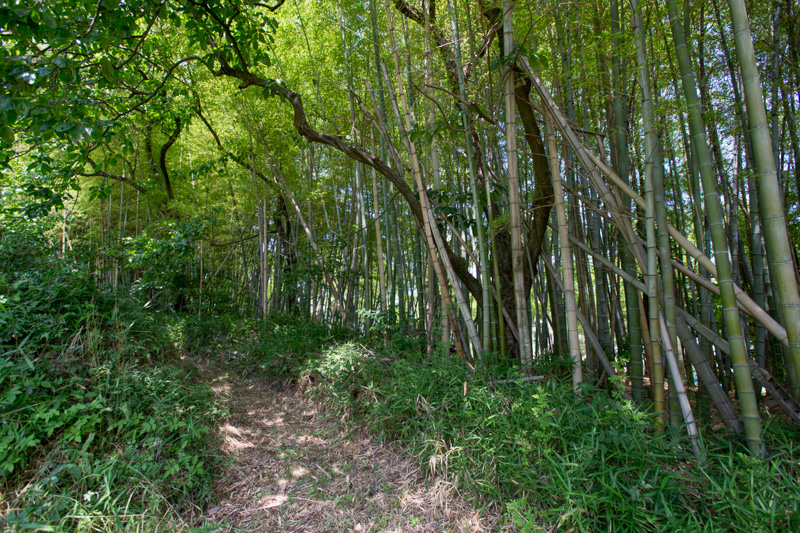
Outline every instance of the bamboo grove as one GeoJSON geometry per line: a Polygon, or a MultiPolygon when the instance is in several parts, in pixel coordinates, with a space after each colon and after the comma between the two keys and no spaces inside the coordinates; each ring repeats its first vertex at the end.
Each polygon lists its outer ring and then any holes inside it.
{"type": "Polygon", "coordinates": [[[95,275],[110,282],[138,284],[147,303],[167,301],[176,310],[201,313],[223,306],[259,316],[285,311],[388,336],[393,330],[425,337],[429,353],[453,348],[467,363],[511,360],[534,374],[540,361],[561,353],[570,360],[576,395],[584,382],[601,383],[655,413],[659,431],[682,427],[702,455],[701,422],[718,417],[732,434],[743,434],[752,453],[764,454],[759,404],[766,393],[800,424],[800,301],[797,262],[800,140],[797,129],[800,39],[795,1],[691,0],[683,2],[537,2],[277,0],[59,0],[44,3],[0,2],[3,216],[34,218],[52,211],[60,222],[51,237],[67,254],[76,240],[92,243],[95,275]]]}

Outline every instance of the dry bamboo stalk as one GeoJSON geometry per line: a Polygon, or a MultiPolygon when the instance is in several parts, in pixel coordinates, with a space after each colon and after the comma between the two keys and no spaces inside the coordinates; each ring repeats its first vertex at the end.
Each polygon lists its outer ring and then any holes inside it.
{"type": "Polygon", "coordinates": [[[600,254],[583,243],[575,237],[570,236],[570,241],[599,262],[606,268],[610,270],[626,281],[630,283],[637,289],[643,292],[647,291],[646,286],[639,280],[618,267],[600,255],[600,254]]]}
{"type": "MultiPolygon", "coordinates": [[[[785,329],[761,307],[745,292],[739,286],[734,284],[734,289],[737,300],[745,312],[764,326],[772,334],[784,344],[788,346],[788,337],[785,329]]],[[[673,226],[669,223],[668,228],[670,236],[694,259],[714,277],[717,277],[716,265],[698,248],[673,226]]],[[[618,176],[614,170],[589,150],[588,153],[593,162],[609,180],[630,197],[641,207],[645,207],[645,200],[623,180],[618,176]]],[[[695,278],[699,275],[692,272],[695,278]]]]}
{"type": "MultiPolygon", "coordinates": [[[[433,215],[422,179],[415,144],[404,133],[403,137],[411,160],[412,174],[416,183],[422,207],[423,223],[430,256],[434,265],[434,269],[439,268],[438,278],[442,287],[447,287],[437,256],[437,250],[451,283],[458,305],[461,310],[476,357],[480,357],[482,350],[481,343],[472,316],[461,289],[460,282],[453,269],[437,226],[433,220],[433,215]]],[[[394,29],[391,10],[387,0],[386,6],[389,29],[390,43],[395,64],[395,73],[397,78],[400,101],[403,108],[402,112],[406,132],[411,130],[411,124],[407,101],[400,73],[400,67],[394,35],[394,29]]],[[[383,63],[384,76],[387,80],[387,89],[392,90],[383,63]]],[[[399,119],[400,111],[396,106],[396,101],[392,97],[392,102],[399,119]]],[[[457,321],[452,320],[455,332],[457,325],[457,321]]]]}
{"type": "MultiPolygon", "coordinates": [[[[559,168],[555,135],[551,118],[549,114],[545,114],[548,139],[547,138],[551,173],[554,191],[556,215],[557,215],[563,276],[564,283],[562,289],[565,295],[568,339],[570,353],[573,363],[573,387],[577,391],[578,384],[583,381],[580,349],[578,336],[577,311],[574,286],[572,254],[569,244],[569,238],[559,168]]],[[[557,271],[554,276],[558,278],[557,271]]]]}
{"type": "Polygon", "coordinates": [[[691,408],[672,344],[663,313],[659,312],[659,323],[667,361],[672,380],[669,385],[675,388],[686,428],[691,441],[696,457],[702,460],[703,455],[700,437],[691,408]]]}
{"type": "MultiPolygon", "coordinates": [[[[576,152],[584,166],[609,207],[609,211],[623,235],[630,244],[634,243],[631,225],[629,219],[621,216],[618,203],[604,183],[596,178],[596,168],[600,169],[603,174],[641,207],[645,207],[645,200],[640,196],[605,163],[581,142],[541,81],[533,72],[525,59],[521,57],[521,61],[533,84],[556,120],[556,125],[576,152]]],[[[759,306],[739,287],[734,285],[737,301],[747,309],[749,313],[783,343],[788,343],[787,331],[771,317],[764,309],[759,306]]],[[[670,236],[713,276],[717,275],[716,265],[673,226],[669,224],[668,229],[670,236]]],[[[646,267],[640,247],[636,244],[632,249],[641,266],[646,267]]]]}

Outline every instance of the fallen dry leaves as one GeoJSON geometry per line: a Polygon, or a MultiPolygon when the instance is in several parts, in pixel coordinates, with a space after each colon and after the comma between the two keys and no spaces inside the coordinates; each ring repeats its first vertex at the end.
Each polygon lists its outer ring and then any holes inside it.
{"type": "Polygon", "coordinates": [[[416,461],[396,445],[377,442],[367,431],[327,415],[324,407],[295,390],[282,390],[260,378],[235,376],[215,364],[205,370],[217,374],[211,384],[216,393],[226,398],[231,414],[219,429],[224,451],[233,460],[218,482],[219,502],[205,510],[200,524],[214,530],[252,532],[431,532],[478,532],[495,530],[499,522],[498,513],[473,508],[460,496],[453,483],[440,476],[425,476],[416,461]]]}

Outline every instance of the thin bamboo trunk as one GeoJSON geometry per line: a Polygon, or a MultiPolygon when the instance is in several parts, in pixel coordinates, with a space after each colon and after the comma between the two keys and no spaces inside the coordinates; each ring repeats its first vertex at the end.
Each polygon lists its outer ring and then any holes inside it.
{"type": "MultiPolygon", "coordinates": [[[[490,335],[491,303],[490,289],[491,287],[488,268],[488,259],[485,234],[480,206],[479,190],[477,185],[476,174],[475,157],[469,124],[470,114],[467,105],[467,99],[463,72],[462,53],[455,9],[451,0],[447,0],[448,9],[450,14],[452,36],[455,47],[455,58],[457,70],[457,76],[461,101],[462,126],[465,132],[465,142],[470,178],[470,186],[472,193],[472,213],[477,229],[477,238],[480,261],[478,267],[481,276],[482,288],[482,346],[487,349],[491,346],[490,335]]],[[[429,21],[426,17],[426,29],[429,25],[429,21]]]]}
{"type": "Polygon", "coordinates": [[[554,128],[550,116],[546,114],[546,126],[548,142],[548,152],[555,197],[555,209],[558,222],[562,268],[564,284],[563,291],[566,299],[567,333],[570,354],[573,364],[573,388],[577,393],[579,385],[583,381],[581,355],[579,344],[577,310],[575,295],[572,257],[562,190],[554,128]]]}
{"type": "Polygon", "coordinates": [[[323,257],[317,245],[309,226],[308,226],[300,208],[294,198],[282,173],[276,164],[273,164],[273,170],[284,193],[292,205],[305,232],[320,267],[323,271],[324,276],[330,292],[335,298],[334,305],[339,312],[343,324],[347,323],[346,309],[341,294],[335,285],[332,277],[325,266],[323,257]]]}
{"type": "MultiPolygon", "coordinates": [[[[654,95],[651,87],[648,63],[644,39],[644,29],[641,23],[640,14],[634,14],[639,84],[642,90],[643,123],[645,131],[646,167],[646,184],[650,179],[650,185],[646,186],[652,195],[652,200],[647,198],[648,206],[652,204],[657,230],[656,236],[662,284],[663,307],[670,339],[664,339],[664,346],[677,346],[677,333],[675,323],[675,292],[666,208],[666,193],[664,183],[664,172],[662,148],[656,128],[654,109],[654,95]]],[[[651,335],[659,318],[657,293],[649,293],[650,303],[651,335]]],[[[678,402],[675,393],[676,387],[670,386],[670,422],[674,427],[680,420],[676,407],[678,402]]],[[[650,218],[648,214],[647,236],[649,253],[651,247],[650,218]]],[[[654,262],[648,267],[650,275],[655,283],[656,270],[654,262]]],[[[657,378],[660,361],[657,356],[654,364],[657,378]]],[[[653,290],[657,286],[648,284],[649,289],[653,290]]]]}
{"type": "MultiPolygon", "coordinates": [[[[377,171],[374,167],[372,170],[372,187],[374,218],[376,249],[378,268],[380,299],[381,310],[382,314],[381,322],[385,324],[387,309],[387,297],[385,268],[381,230],[380,217],[380,210],[378,194],[377,177],[377,171]]],[[[371,130],[371,148],[374,154],[375,149],[374,126],[371,130]]],[[[387,347],[389,339],[389,331],[387,327],[384,331],[384,346],[387,347]]]]}
{"type": "MultiPolygon", "coordinates": [[[[529,367],[532,362],[531,340],[524,281],[521,222],[519,195],[519,179],[516,134],[515,78],[513,69],[509,68],[506,74],[505,88],[506,102],[506,115],[507,156],[509,189],[509,205],[511,234],[513,279],[517,324],[519,339],[520,364],[524,367],[529,367]]],[[[508,0],[503,1],[504,47],[509,55],[513,49],[512,16],[512,3],[508,0]]],[[[580,364],[575,364],[577,378],[581,379],[580,364]]]]}
{"type": "MultiPolygon", "coordinates": [[[[425,188],[422,181],[415,143],[410,140],[407,135],[403,134],[411,161],[413,177],[417,186],[422,207],[422,221],[428,247],[429,256],[434,265],[434,269],[438,269],[437,277],[441,286],[446,289],[447,285],[440,260],[452,284],[455,296],[462,313],[462,317],[466,322],[469,335],[476,356],[481,355],[482,349],[479,337],[461,289],[460,281],[453,271],[440,234],[434,220],[425,188]],[[437,248],[440,253],[437,257],[437,248]]],[[[394,31],[390,6],[387,0],[386,7],[387,15],[389,22],[389,31],[391,47],[395,63],[395,69],[403,112],[406,133],[412,129],[409,111],[400,73],[400,69],[396,45],[394,41],[394,31]]],[[[447,308],[450,304],[448,295],[444,303],[447,308]]],[[[400,119],[400,109],[395,109],[400,119]]],[[[388,76],[384,71],[384,75],[388,81],[388,76]]],[[[450,323],[458,323],[455,319],[450,323]]],[[[457,341],[457,349],[461,343],[457,341]]]]}

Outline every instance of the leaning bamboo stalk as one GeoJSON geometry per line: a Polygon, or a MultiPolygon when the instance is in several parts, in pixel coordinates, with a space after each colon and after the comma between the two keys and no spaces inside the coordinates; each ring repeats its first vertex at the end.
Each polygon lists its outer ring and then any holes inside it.
{"type": "MultiPolygon", "coordinates": [[[[674,269],[684,274],[688,278],[695,282],[699,286],[707,290],[716,296],[720,296],[720,289],[710,281],[702,276],[701,276],[685,266],[673,260],[672,265],[674,269]]],[[[752,317],[753,316],[746,307],[739,302],[737,302],[738,309],[744,313],[752,317]]]]}
{"type": "MultiPolygon", "coordinates": [[[[611,379],[618,375],[610,362],[598,340],[591,329],[591,325],[586,317],[581,311],[576,308],[576,317],[584,329],[584,334],[597,355],[604,369],[611,379]]],[[[565,286],[559,274],[551,262],[549,257],[541,254],[540,258],[551,277],[562,291],[565,292],[565,286]]],[[[624,399],[631,400],[630,395],[624,390],[624,384],[613,381],[614,385],[624,399]]]]}
{"type": "MultiPolygon", "coordinates": [[[[634,235],[629,219],[624,217],[616,201],[602,181],[596,180],[594,170],[599,169],[604,175],[642,208],[646,208],[646,201],[617,175],[615,171],[581,142],[567,119],[565,118],[541,80],[533,71],[526,59],[520,55],[521,63],[537,91],[553,115],[555,123],[579,157],[583,166],[589,170],[589,175],[607,203],[613,220],[629,244],[634,241],[634,235]]],[[[777,338],[784,344],[788,344],[786,330],[757,304],[739,287],[734,284],[735,298],[761,323],[777,338]]],[[[718,277],[716,265],[673,226],[669,223],[668,228],[670,236],[713,276],[718,277]]],[[[646,269],[642,248],[634,245],[633,251],[640,265],[646,269]]]]}
{"type": "Polygon", "coordinates": [[[703,455],[700,436],[697,428],[683,381],[681,375],[677,360],[671,341],[671,336],[667,329],[667,325],[663,314],[659,312],[659,322],[667,360],[672,379],[670,386],[675,388],[686,428],[692,444],[694,451],[696,457],[702,460],[703,455]]]}
{"type": "Polygon", "coordinates": [[[562,288],[566,300],[567,330],[570,355],[573,362],[573,387],[577,392],[579,384],[583,381],[581,355],[578,336],[577,311],[575,296],[573,269],[573,261],[570,246],[564,202],[560,176],[560,164],[558,160],[556,143],[552,120],[549,114],[545,114],[548,140],[548,152],[550,163],[550,168],[554,191],[556,213],[558,224],[563,276],[564,283],[562,288]]]}
{"type": "MultiPolygon", "coordinates": [[[[734,289],[737,300],[742,306],[743,310],[760,323],[783,344],[788,346],[788,336],[785,328],[773,318],[746,293],[738,285],[734,284],[734,289]]],[[[716,265],[696,246],[672,225],[668,224],[669,235],[680,246],[701,266],[707,270],[710,275],[716,278],[718,276],[716,265]]],[[[614,170],[593,153],[587,152],[592,161],[610,181],[636,202],[640,207],[644,208],[646,204],[644,199],[619,177],[614,170]]]]}
{"type": "Polygon", "coordinates": [[[569,145],[575,152],[580,162],[588,172],[589,177],[605,203],[615,225],[632,250],[643,271],[647,271],[647,267],[644,250],[637,244],[629,214],[622,209],[617,198],[608,187],[600,178],[599,172],[591,162],[588,149],[580,140],[569,122],[555,102],[552,96],[540,78],[532,69],[526,58],[520,55],[519,60],[534,88],[542,99],[548,112],[552,117],[554,124],[562,134],[569,145]]]}
{"type": "Polygon", "coordinates": [[[625,281],[633,285],[637,289],[643,292],[647,291],[646,285],[632,275],[618,267],[610,261],[606,259],[599,253],[583,243],[576,238],[571,236],[570,241],[579,248],[591,256],[606,268],[619,276],[625,281]]]}
{"type": "Polygon", "coordinates": [[[730,400],[722,387],[709,362],[696,342],[694,337],[683,318],[684,311],[678,308],[678,316],[676,322],[679,336],[682,344],[695,370],[697,375],[717,410],[723,422],[730,432],[739,434],[743,432],[742,425],[730,400]]]}
{"type": "MultiPolygon", "coordinates": [[[[437,249],[447,275],[451,282],[456,299],[467,327],[468,332],[476,357],[480,357],[483,349],[468,305],[461,289],[460,281],[453,270],[452,265],[446,252],[442,238],[433,219],[433,215],[422,178],[415,145],[405,133],[412,129],[407,100],[400,73],[400,67],[394,35],[394,29],[390,7],[387,0],[386,7],[389,29],[390,42],[394,61],[400,99],[405,130],[403,135],[412,165],[412,174],[418,189],[422,210],[424,230],[428,244],[428,251],[435,268],[439,268],[440,272],[437,276],[442,287],[447,287],[437,256],[437,249]]],[[[391,98],[400,122],[400,111],[396,105],[395,99],[391,98]]],[[[387,88],[392,92],[384,66],[384,75],[387,79],[387,88]]],[[[454,321],[454,332],[458,321],[454,321]]]]}
{"type": "Polygon", "coordinates": [[[684,310],[678,308],[678,313],[683,320],[703,337],[710,341],[713,345],[726,354],[730,354],[730,347],[728,341],[721,337],[710,328],[706,326],[703,322],[684,310]]]}
{"type": "MultiPolygon", "coordinates": [[[[690,326],[725,353],[729,353],[730,349],[729,343],[688,313],[679,309],[680,316],[678,321],[679,333],[683,339],[684,335],[688,336],[684,344],[700,377],[703,366],[707,366],[713,377],[712,383],[716,381],[716,387],[729,403],[727,397],[710,369],[710,364],[700,351],[698,356],[694,356],[690,350],[694,346],[698,350],[689,327],[690,326]],[[700,367],[693,361],[698,357],[702,360],[700,367]],[[681,328],[685,328],[685,332],[681,334],[681,328]]],[[[789,397],[789,393],[780,391],[781,386],[774,381],[770,382],[771,376],[751,357],[748,361],[751,374],[755,380],[762,384],[795,423],[800,424],[800,415],[797,411],[796,403],[789,397]]],[[[722,418],[731,431],[741,432],[741,426],[736,417],[736,425],[728,425],[732,407],[723,411],[711,392],[714,387],[710,387],[703,381],[722,418]]]]}

